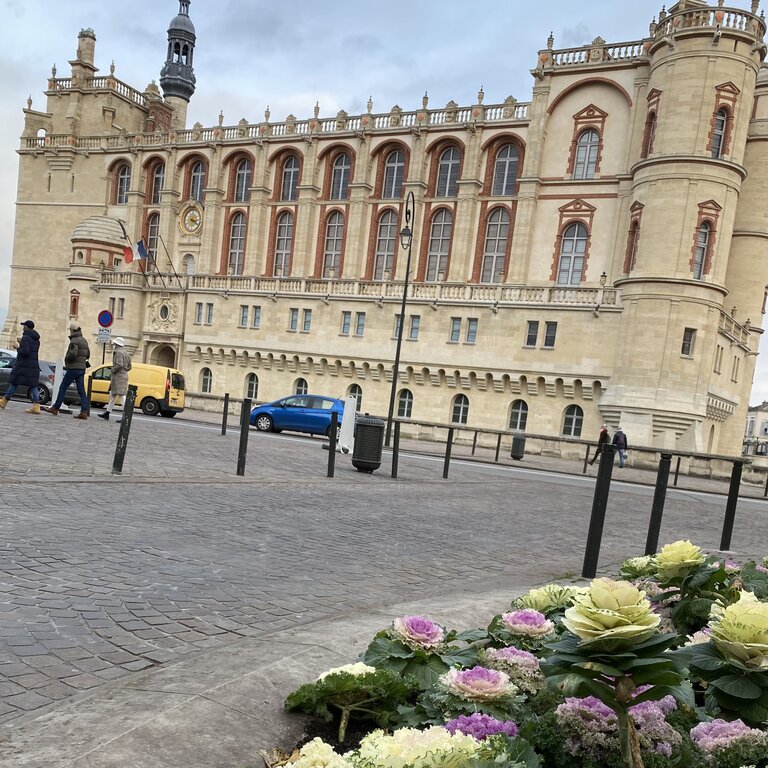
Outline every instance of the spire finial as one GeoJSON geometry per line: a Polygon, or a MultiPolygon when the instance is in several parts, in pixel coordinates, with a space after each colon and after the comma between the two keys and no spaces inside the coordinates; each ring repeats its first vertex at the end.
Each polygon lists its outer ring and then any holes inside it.
{"type": "Polygon", "coordinates": [[[110,66],[110,75],[114,76],[115,70],[115,62],[113,59],[110,66]]]}
{"type": "Polygon", "coordinates": [[[429,101],[428,93],[426,90],[422,99],[422,108],[427,109],[429,101]]]}
{"type": "Polygon", "coordinates": [[[317,118],[319,117],[320,108],[319,105],[319,101],[316,101],[316,103],[313,110],[314,117],[317,118]]]}
{"type": "Polygon", "coordinates": [[[223,110],[221,110],[219,115],[218,118],[218,125],[221,126],[223,125],[224,117],[223,110]]]}
{"type": "Polygon", "coordinates": [[[269,123],[271,113],[269,105],[267,105],[267,106],[264,113],[265,121],[269,123]]]}
{"type": "Polygon", "coordinates": [[[57,73],[57,70],[56,65],[54,62],[51,69],[51,74],[52,78],[55,78],[57,73]]]}
{"type": "Polygon", "coordinates": [[[554,40],[553,31],[551,31],[547,39],[547,48],[551,50],[552,49],[554,44],[554,40]]]}
{"type": "Polygon", "coordinates": [[[751,7],[751,12],[752,14],[756,14],[759,7],[759,4],[760,0],[752,0],[751,7]]]}
{"type": "Polygon", "coordinates": [[[27,102],[27,109],[31,109],[32,105],[32,100],[31,93],[28,97],[27,102]]]}
{"type": "Polygon", "coordinates": [[[477,94],[477,102],[478,104],[482,104],[484,99],[484,90],[482,84],[477,94]]]}

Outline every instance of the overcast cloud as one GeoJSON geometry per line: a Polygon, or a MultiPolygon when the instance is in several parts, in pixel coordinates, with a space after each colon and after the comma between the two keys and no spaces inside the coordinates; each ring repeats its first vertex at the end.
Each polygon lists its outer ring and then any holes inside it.
{"type": "MultiPolygon", "coordinates": [[[[196,28],[195,72],[198,84],[188,112],[188,124],[214,125],[223,111],[225,126],[244,118],[252,122],[260,121],[268,104],[273,120],[283,120],[290,112],[300,118],[311,116],[315,102],[319,102],[321,116],[332,116],[342,108],[353,114],[362,112],[370,95],[376,112],[388,111],[395,103],[407,110],[418,108],[426,91],[432,107],[442,107],[450,98],[462,105],[473,104],[481,84],[486,92],[486,103],[498,103],[511,94],[522,102],[530,99],[536,55],[552,30],[557,48],[583,45],[599,35],[611,43],[641,39],[662,4],[654,0],[574,2],[570,0],[550,0],[546,3],[524,3],[520,0],[485,0],[472,5],[464,0],[280,0],[191,0],[190,16],[196,28]]],[[[0,59],[0,107],[4,119],[0,120],[0,323],[7,313],[17,173],[17,149],[23,125],[22,109],[31,94],[34,109],[45,110],[44,88],[54,61],[60,77],[69,75],[68,61],[74,57],[79,29],[90,26],[96,32],[96,65],[105,73],[114,59],[118,78],[140,90],[158,77],[165,58],[167,25],[178,11],[178,0],[69,0],[52,4],[49,0],[0,0],[4,30],[0,59]]],[[[768,400],[768,355],[760,355],[752,403],[768,400]]],[[[732,4],[747,7],[746,0],[732,4]]]]}

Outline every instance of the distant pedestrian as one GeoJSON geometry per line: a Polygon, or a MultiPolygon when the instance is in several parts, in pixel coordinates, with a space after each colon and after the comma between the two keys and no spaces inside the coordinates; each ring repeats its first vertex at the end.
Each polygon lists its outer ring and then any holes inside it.
{"type": "Polygon", "coordinates": [[[64,359],[65,372],[54,404],[46,410],[53,415],[57,415],[62,404],[69,385],[74,381],[81,401],[81,411],[73,417],[82,420],[89,418],[90,406],[84,384],[85,369],[90,365],[88,359],[90,355],[89,345],[83,336],[80,326],[76,323],[70,323],[69,334],[70,343],[64,359]]]}
{"type": "Polygon", "coordinates": [[[40,413],[39,397],[39,384],[40,370],[38,362],[38,355],[40,344],[40,337],[32,320],[26,320],[20,324],[25,328],[17,342],[17,355],[10,374],[9,384],[4,395],[0,400],[0,409],[4,409],[19,385],[28,387],[32,406],[25,411],[34,415],[40,413]]]}
{"type": "Polygon", "coordinates": [[[619,458],[619,467],[623,469],[626,459],[626,452],[628,445],[627,438],[625,434],[619,426],[613,437],[612,443],[616,448],[619,458]]]}
{"type": "Polygon", "coordinates": [[[111,370],[110,389],[109,399],[102,413],[98,414],[98,418],[109,420],[111,412],[115,404],[117,397],[124,398],[127,393],[128,383],[128,373],[131,369],[132,365],[130,356],[125,348],[125,340],[121,337],[116,337],[112,339],[113,349],[113,362],[111,370]]]}
{"type": "Polygon", "coordinates": [[[599,434],[597,447],[595,453],[593,457],[589,462],[590,465],[595,464],[594,463],[603,450],[603,448],[609,441],[609,434],[608,429],[606,425],[602,425],[599,434]]]}

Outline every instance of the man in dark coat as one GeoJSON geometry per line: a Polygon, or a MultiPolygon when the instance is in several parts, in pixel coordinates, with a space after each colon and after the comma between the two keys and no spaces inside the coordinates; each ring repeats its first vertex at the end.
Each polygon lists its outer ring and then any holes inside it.
{"type": "Polygon", "coordinates": [[[35,326],[33,320],[27,320],[20,324],[25,327],[18,343],[17,356],[10,375],[9,384],[4,396],[0,400],[0,409],[4,408],[19,386],[26,386],[29,390],[32,406],[25,411],[36,415],[40,413],[39,396],[39,384],[40,370],[38,362],[38,355],[40,344],[40,335],[34,330],[35,326]]]}
{"type": "Polygon", "coordinates": [[[609,439],[609,434],[608,429],[606,425],[602,425],[599,435],[597,448],[594,456],[589,462],[590,465],[595,464],[594,463],[603,450],[603,447],[608,443],[609,439]]]}
{"type": "Polygon", "coordinates": [[[85,371],[89,364],[88,360],[90,353],[89,346],[82,334],[80,326],[74,322],[70,326],[70,343],[64,359],[65,372],[54,404],[46,410],[50,413],[57,416],[69,385],[74,381],[81,400],[81,411],[73,417],[79,419],[88,419],[90,411],[90,404],[88,400],[84,384],[85,371]]]}
{"type": "Polygon", "coordinates": [[[620,426],[619,426],[613,437],[612,443],[616,446],[616,450],[619,457],[619,467],[623,469],[626,459],[626,451],[628,447],[628,443],[626,435],[620,426]]]}

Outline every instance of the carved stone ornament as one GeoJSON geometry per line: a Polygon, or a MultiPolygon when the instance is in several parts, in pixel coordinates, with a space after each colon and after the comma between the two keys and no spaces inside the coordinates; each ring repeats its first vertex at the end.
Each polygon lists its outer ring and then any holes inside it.
{"type": "Polygon", "coordinates": [[[153,331],[168,332],[175,331],[178,319],[178,307],[174,301],[167,299],[162,299],[151,303],[148,307],[148,328],[153,331]]]}
{"type": "Polygon", "coordinates": [[[592,42],[589,54],[589,60],[592,62],[599,62],[603,60],[604,56],[604,52],[605,40],[598,36],[592,42]]]}

